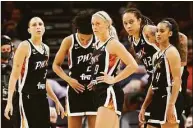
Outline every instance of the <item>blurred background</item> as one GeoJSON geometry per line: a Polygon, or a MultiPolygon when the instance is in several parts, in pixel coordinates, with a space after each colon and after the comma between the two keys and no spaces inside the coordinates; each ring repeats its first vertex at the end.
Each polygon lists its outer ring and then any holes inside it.
{"type": "MultiPolygon", "coordinates": [[[[70,35],[73,31],[71,22],[74,16],[81,10],[87,9],[90,10],[103,10],[107,12],[112,18],[120,40],[124,45],[127,45],[127,35],[123,27],[121,14],[125,8],[129,8],[134,7],[139,9],[142,13],[144,15],[148,17],[153,21],[155,25],[162,19],[167,17],[171,17],[175,19],[178,23],[181,32],[188,36],[188,63],[187,67],[189,73],[187,85],[187,92],[186,110],[183,114],[183,119],[184,123],[180,127],[192,128],[192,62],[193,58],[192,57],[193,17],[193,2],[171,2],[167,1],[159,2],[153,2],[151,1],[145,2],[111,1],[54,1],[45,2],[39,1],[22,1],[18,2],[4,1],[1,4],[1,35],[6,35],[10,37],[14,46],[14,50],[16,50],[20,42],[29,38],[30,37],[27,31],[28,26],[28,22],[32,17],[37,16],[41,17],[45,23],[46,31],[43,40],[50,48],[51,55],[50,53],[49,69],[48,76],[52,85],[58,85],[53,87],[62,86],[64,94],[60,96],[61,102],[65,103],[66,88],[67,84],[56,75],[52,70],[52,63],[56,53],[57,52],[64,37],[70,35]]],[[[146,82],[142,79],[146,75],[146,71],[142,70],[134,74],[125,81],[119,84],[123,87],[125,94],[125,102],[123,114],[120,118],[120,122],[121,128],[133,128],[142,127],[139,123],[137,118],[140,107],[144,99],[145,95],[143,92],[143,88],[146,82]]],[[[50,121],[53,123],[53,128],[55,127],[60,128],[67,127],[67,123],[66,120],[62,120],[59,118],[54,118],[50,121]]],[[[67,60],[65,60],[62,66],[66,73],[68,71],[67,60]]],[[[82,126],[87,127],[85,120],[82,126]]],[[[61,91],[59,92],[55,91],[60,95],[61,91]]]]}

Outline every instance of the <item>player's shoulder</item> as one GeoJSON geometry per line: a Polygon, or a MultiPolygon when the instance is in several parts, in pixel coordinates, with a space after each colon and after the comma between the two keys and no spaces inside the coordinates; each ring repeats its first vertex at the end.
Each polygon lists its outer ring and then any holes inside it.
{"type": "Polygon", "coordinates": [[[25,48],[23,49],[28,48],[29,48],[30,44],[31,43],[26,40],[22,41],[19,45],[18,48],[25,48]]]}

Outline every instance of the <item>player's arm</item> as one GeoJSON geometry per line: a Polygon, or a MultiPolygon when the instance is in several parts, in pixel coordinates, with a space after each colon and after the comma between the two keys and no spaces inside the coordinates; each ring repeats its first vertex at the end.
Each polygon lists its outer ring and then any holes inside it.
{"type": "Polygon", "coordinates": [[[187,61],[188,47],[188,41],[187,36],[182,33],[179,33],[179,38],[180,42],[179,47],[179,51],[181,59],[181,66],[186,66],[187,65],[187,61]]]}
{"type": "Polygon", "coordinates": [[[66,55],[67,55],[70,48],[72,44],[71,36],[66,37],[64,40],[63,40],[59,50],[56,55],[53,63],[53,67],[52,67],[54,72],[61,78],[67,82],[68,82],[71,87],[78,93],[80,92],[78,91],[83,92],[84,90],[84,86],[82,85],[76,80],[72,78],[65,73],[61,67],[62,64],[64,60],[66,55]]]}
{"type": "Polygon", "coordinates": [[[143,30],[143,34],[144,34],[146,40],[150,43],[151,43],[151,44],[156,50],[160,50],[159,49],[158,47],[159,47],[156,41],[156,37],[155,34],[157,30],[156,26],[152,25],[145,25],[143,30]]]}
{"type": "Polygon", "coordinates": [[[52,68],[53,68],[53,70],[59,77],[68,82],[70,79],[70,78],[64,71],[61,67],[61,66],[64,61],[66,55],[67,55],[72,43],[71,44],[71,39],[69,35],[68,37],[64,38],[64,39],[61,44],[60,48],[55,57],[52,68]]]}
{"type": "Polygon", "coordinates": [[[173,106],[174,105],[175,105],[181,85],[181,71],[180,69],[181,65],[181,61],[179,53],[176,48],[173,47],[169,49],[166,52],[166,56],[169,63],[169,66],[171,70],[171,74],[173,79],[172,84],[172,92],[169,102],[169,104],[173,106]]]}
{"type": "Polygon", "coordinates": [[[25,59],[25,57],[26,59],[29,53],[29,44],[25,41],[23,42],[21,42],[16,51],[14,57],[13,62],[13,66],[9,81],[8,92],[8,99],[6,108],[5,112],[5,116],[9,119],[9,115],[8,117],[9,111],[11,112],[10,114],[12,115],[12,100],[13,94],[15,90],[16,83],[20,76],[22,67],[25,59]]]}
{"type": "Polygon", "coordinates": [[[116,83],[126,78],[130,75],[134,73],[134,71],[135,73],[138,67],[138,65],[133,57],[126,49],[121,43],[115,40],[113,40],[106,46],[108,46],[107,49],[110,53],[110,54],[114,54],[115,55],[119,58],[121,59],[121,61],[127,66],[115,77],[114,82],[115,83],[116,83]]]}
{"type": "Polygon", "coordinates": [[[46,90],[49,97],[55,102],[56,110],[59,116],[60,114],[62,119],[64,116],[64,108],[62,106],[60,102],[53,91],[51,87],[51,86],[47,80],[46,83],[46,90]]]}

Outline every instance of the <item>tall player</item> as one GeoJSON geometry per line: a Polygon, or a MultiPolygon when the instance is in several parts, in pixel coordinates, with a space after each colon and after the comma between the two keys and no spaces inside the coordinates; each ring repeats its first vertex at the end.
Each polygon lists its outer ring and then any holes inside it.
{"type": "MultiPolygon", "coordinates": [[[[139,117],[140,122],[144,123],[144,114],[145,110],[149,104],[151,102],[152,102],[152,106],[150,112],[150,118],[148,119],[148,123],[162,124],[161,125],[162,128],[178,128],[179,124],[179,119],[182,113],[183,107],[182,108],[183,101],[181,93],[181,69],[180,71],[181,63],[181,59],[178,51],[179,47],[179,36],[178,32],[179,32],[177,24],[171,17],[169,22],[167,19],[162,20],[157,26],[156,39],[160,46],[160,51],[155,54],[153,58],[153,68],[154,68],[151,87],[150,86],[145,100],[143,104],[140,112],[139,117]],[[171,25],[174,24],[176,25],[171,25]]],[[[148,124],[147,128],[154,128],[155,126],[156,125],[150,124],[148,124]]]]}
{"type": "MultiPolygon", "coordinates": [[[[158,46],[160,45],[156,43],[155,33],[156,31],[156,26],[154,26],[152,21],[148,18],[141,14],[141,13],[138,9],[134,8],[130,8],[125,10],[122,16],[123,24],[123,25],[129,36],[129,40],[132,44],[131,45],[137,56],[142,62],[146,68],[147,71],[150,76],[151,76],[152,70],[152,57],[155,52],[159,50],[158,46]]],[[[182,64],[181,62],[182,67],[186,65],[187,61],[187,37],[183,34],[179,32],[179,35],[180,41],[178,45],[180,46],[179,50],[181,58],[182,64]]]]}
{"type": "MultiPolygon", "coordinates": [[[[159,50],[157,46],[157,45],[160,46],[156,42],[155,34],[157,29],[156,30],[156,26],[154,26],[151,20],[143,15],[141,13],[138,9],[134,8],[130,8],[125,10],[122,16],[123,24],[123,25],[125,29],[129,35],[129,40],[132,44],[131,45],[131,49],[132,51],[132,47],[135,52],[137,57],[144,65],[145,66],[149,76],[146,91],[150,85],[151,81],[152,71],[153,71],[152,58],[155,52],[159,50]]],[[[182,68],[186,65],[187,57],[187,38],[184,34],[180,33],[179,34],[180,41],[178,45],[180,45],[179,50],[180,56],[181,54],[181,58],[182,64],[181,62],[182,68]]],[[[182,69],[183,77],[182,75],[183,81],[187,81],[187,71],[185,70],[183,74],[183,70],[182,69]]],[[[183,83],[182,86],[182,91],[185,91],[186,89],[186,83],[183,83]]],[[[150,106],[149,107],[147,110],[147,112],[151,109],[150,106]]]]}
{"type": "Polygon", "coordinates": [[[95,128],[118,128],[119,126],[119,121],[118,116],[119,114],[120,116],[123,105],[124,96],[123,91],[121,87],[114,84],[126,78],[130,75],[135,72],[137,68],[137,64],[133,57],[132,56],[119,41],[115,38],[116,36],[112,37],[110,33],[116,33],[114,28],[112,26],[112,20],[109,15],[105,12],[104,11],[100,11],[95,13],[92,17],[92,28],[94,33],[97,37],[98,41],[97,41],[96,45],[91,62],[92,62],[92,81],[90,85],[91,86],[94,84],[93,88],[95,92],[95,103],[98,109],[95,128]],[[121,72],[117,75],[116,76],[117,67],[120,61],[121,60],[126,64],[126,68],[121,72]]]}
{"type": "Polygon", "coordinates": [[[53,92],[50,86],[46,84],[46,79],[48,63],[49,53],[49,47],[42,42],[42,37],[45,31],[44,23],[41,18],[37,17],[33,17],[29,22],[29,26],[28,30],[31,35],[31,39],[21,42],[15,54],[14,59],[13,67],[9,81],[8,98],[7,107],[6,105],[5,114],[6,118],[10,119],[13,111],[12,99],[16,84],[17,80],[19,84],[18,88],[19,86],[20,99],[19,99],[21,119],[21,127],[26,128],[49,128],[50,126],[49,109],[47,97],[46,93],[53,99],[56,104],[57,110],[59,112],[64,113],[64,110],[59,101],[53,92]]]}
{"type": "Polygon", "coordinates": [[[56,55],[53,65],[53,69],[56,74],[68,83],[67,92],[67,105],[68,123],[68,127],[71,128],[81,128],[82,124],[82,117],[86,115],[88,119],[89,128],[94,128],[95,124],[96,113],[96,109],[93,103],[93,98],[94,94],[93,91],[88,89],[87,87],[90,82],[91,78],[91,66],[90,61],[92,56],[95,40],[95,38],[92,31],[91,22],[90,24],[92,14],[90,12],[86,11],[82,11],[76,15],[73,21],[74,26],[77,31],[77,32],[72,34],[68,36],[63,40],[59,50],[56,55]],[[62,64],[64,60],[65,56],[68,56],[68,61],[69,69],[70,71],[68,76],[61,67],[62,64]]]}

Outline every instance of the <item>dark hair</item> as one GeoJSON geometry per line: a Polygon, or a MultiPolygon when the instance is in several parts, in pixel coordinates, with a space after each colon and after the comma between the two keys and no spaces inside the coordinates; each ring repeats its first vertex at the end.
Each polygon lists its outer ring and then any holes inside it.
{"type": "Polygon", "coordinates": [[[82,34],[91,34],[93,33],[91,23],[92,14],[94,14],[90,11],[88,11],[84,10],[84,11],[79,12],[74,18],[72,22],[73,27],[76,29],[78,29],[78,33],[79,32],[82,34]]]}
{"type": "Polygon", "coordinates": [[[177,22],[172,18],[165,18],[159,23],[166,23],[168,28],[172,31],[172,35],[173,36],[169,37],[169,41],[172,45],[176,47],[179,52],[179,43],[180,45],[179,41],[180,43],[179,38],[179,28],[177,22]]]}
{"type": "Polygon", "coordinates": [[[14,54],[12,53],[14,49],[14,44],[13,46],[12,41],[10,37],[6,35],[2,35],[1,38],[1,46],[6,45],[10,45],[11,47],[11,53],[14,54]]]}
{"type": "Polygon", "coordinates": [[[137,19],[140,19],[141,18],[140,30],[140,34],[142,30],[145,25],[154,25],[154,23],[147,17],[143,15],[142,15],[141,11],[136,8],[130,8],[126,9],[123,13],[122,16],[126,13],[133,13],[135,15],[137,19]]]}
{"type": "Polygon", "coordinates": [[[11,38],[10,37],[6,35],[2,35],[1,38],[1,46],[4,45],[11,45],[11,38]]]}

